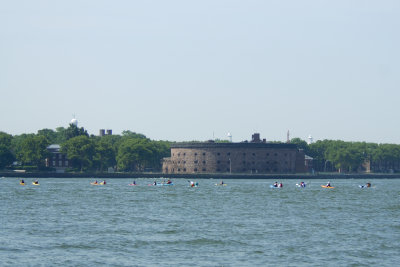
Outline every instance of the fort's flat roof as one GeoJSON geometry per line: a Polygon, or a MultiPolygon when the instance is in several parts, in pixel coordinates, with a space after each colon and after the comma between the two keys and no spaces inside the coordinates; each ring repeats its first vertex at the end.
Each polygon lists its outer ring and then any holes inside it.
{"type": "Polygon", "coordinates": [[[293,144],[277,143],[255,143],[247,142],[249,143],[244,142],[240,143],[216,143],[206,142],[202,143],[192,142],[185,142],[181,143],[175,143],[171,144],[171,148],[186,148],[190,149],[190,148],[194,149],[215,148],[227,148],[236,149],[243,148],[247,149],[252,148],[278,148],[297,149],[297,145],[293,144]]]}

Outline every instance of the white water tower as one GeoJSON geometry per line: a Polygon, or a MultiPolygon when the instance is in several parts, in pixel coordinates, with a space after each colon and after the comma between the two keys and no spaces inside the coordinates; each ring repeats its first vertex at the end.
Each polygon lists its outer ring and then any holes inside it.
{"type": "Polygon", "coordinates": [[[77,127],[78,127],[78,121],[75,117],[74,115],[74,117],[71,121],[70,124],[72,124],[77,127]]]}
{"type": "Polygon", "coordinates": [[[313,143],[313,137],[310,135],[309,134],[307,144],[309,145],[313,143]]]}
{"type": "Polygon", "coordinates": [[[230,142],[232,143],[232,137],[231,133],[228,133],[227,135],[230,142]]]}

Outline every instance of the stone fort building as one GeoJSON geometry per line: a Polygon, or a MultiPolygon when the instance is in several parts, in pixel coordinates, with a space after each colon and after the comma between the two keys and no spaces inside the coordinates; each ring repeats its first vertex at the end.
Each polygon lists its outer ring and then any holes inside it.
{"type": "Polygon", "coordinates": [[[265,139],[260,140],[260,134],[253,134],[251,142],[231,143],[216,143],[211,141],[200,143],[192,142],[171,144],[171,157],[163,159],[163,173],[181,174],[190,173],[251,173],[255,174],[284,173],[301,173],[306,172],[305,154],[303,150],[299,150],[295,144],[273,143],[268,143],[265,139]]]}

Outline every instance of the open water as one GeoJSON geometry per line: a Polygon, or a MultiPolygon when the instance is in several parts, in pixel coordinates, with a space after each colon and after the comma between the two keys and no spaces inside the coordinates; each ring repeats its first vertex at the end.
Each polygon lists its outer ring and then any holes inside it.
{"type": "Polygon", "coordinates": [[[133,181],[125,179],[107,179],[108,184],[104,186],[90,186],[91,179],[39,179],[40,186],[32,186],[32,179],[25,179],[27,186],[20,186],[17,178],[1,178],[0,186],[0,266],[7,266],[398,266],[400,259],[400,180],[383,179],[371,180],[372,188],[361,189],[357,186],[368,181],[360,180],[331,180],[334,189],[324,189],[319,186],[327,181],[311,180],[306,188],[294,187],[301,180],[282,180],[284,187],[280,189],[271,189],[272,180],[225,180],[228,186],[214,186],[219,180],[198,180],[200,187],[190,188],[187,179],[174,179],[175,186],[146,186],[154,181],[150,179],[135,179],[139,186],[127,186],[133,181]]]}

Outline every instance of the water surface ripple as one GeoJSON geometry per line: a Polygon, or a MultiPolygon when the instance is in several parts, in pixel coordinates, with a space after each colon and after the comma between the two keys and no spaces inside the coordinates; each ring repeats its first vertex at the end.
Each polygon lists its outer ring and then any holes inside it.
{"type": "Polygon", "coordinates": [[[280,189],[270,189],[271,180],[226,180],[227,186],[216,186],[217,180],[198,180],[200,187],[190,188],[186,179],[174,179],[175,186],[146,186],[154,180],[148,179],[137,179],[138,186],[127,186],[132,181],[125,179],[109,179],[106,186],[90,186],[90,179],[40,179],[40,186],[31,186],[31,179],[25,179],[28,185],[20,186],[16,178],[1,178],[0,183],[0,266],[227,266],[396,266],[400,259],[400,180],[383,179],[371,180],[373,188],[361,189],[357,186],[368,181],[339,179],[331,181],[336,189],[324,189],[319,186],[327,181],[313,180],[305,189],[294,187],[301,180],[283,180],[284,187],[280,189]]]}

